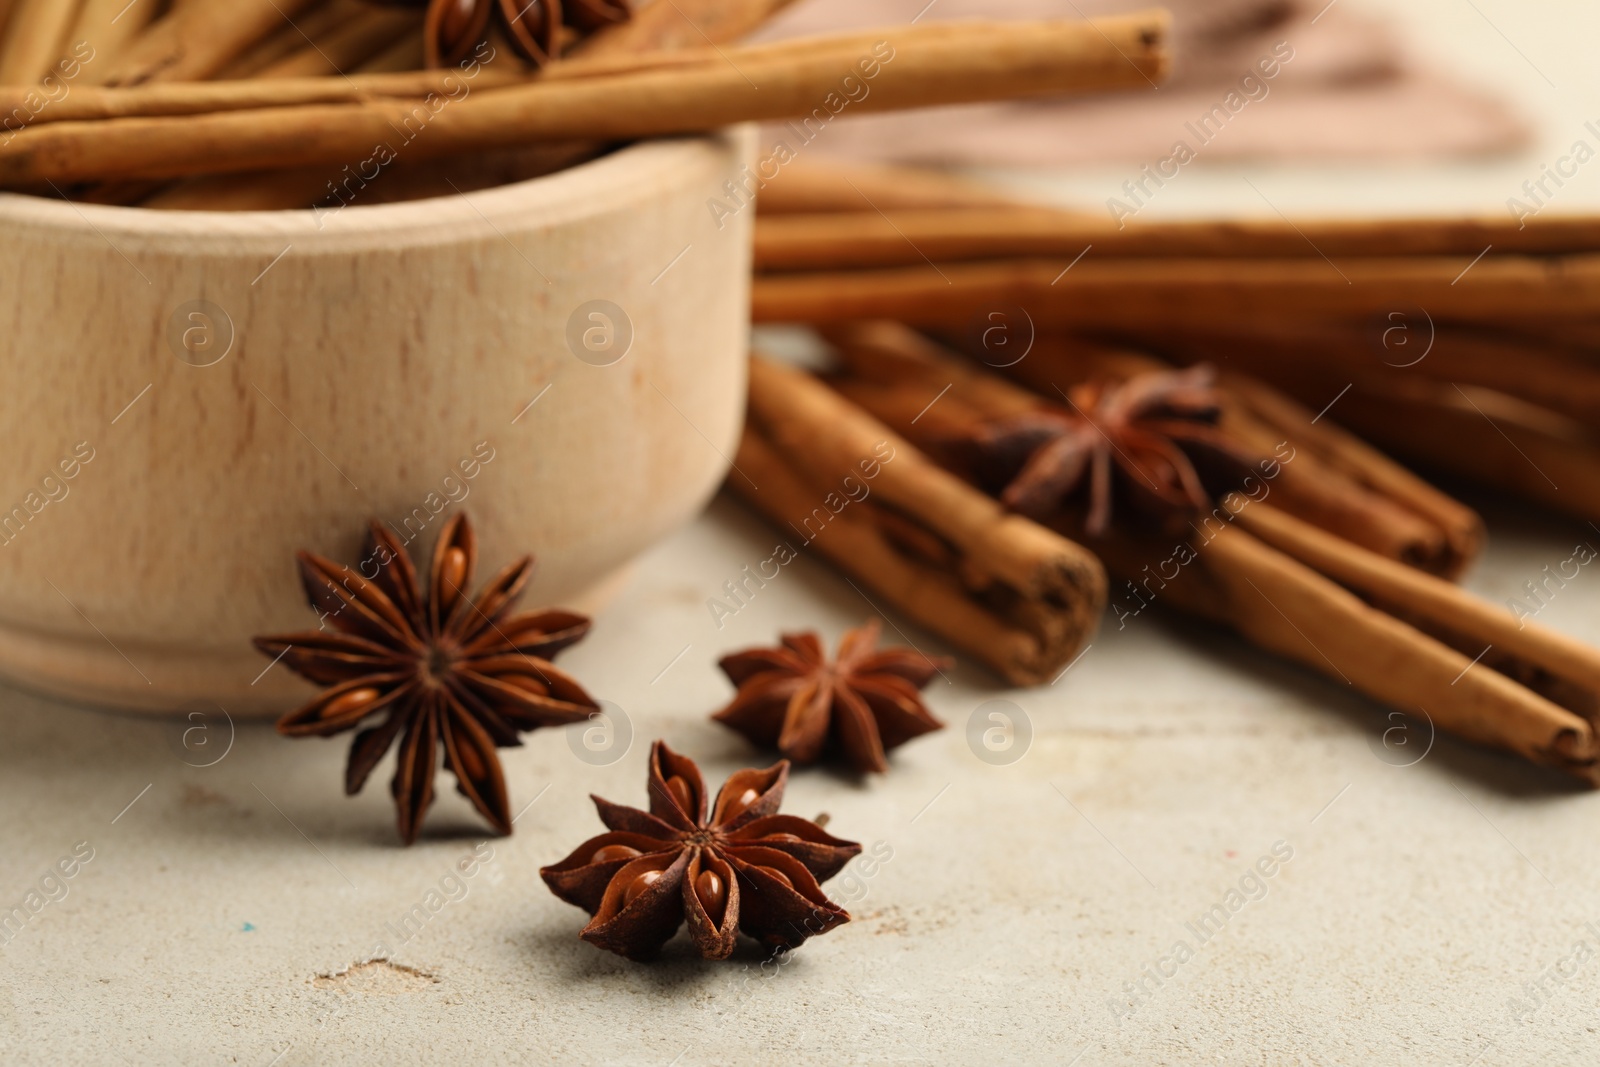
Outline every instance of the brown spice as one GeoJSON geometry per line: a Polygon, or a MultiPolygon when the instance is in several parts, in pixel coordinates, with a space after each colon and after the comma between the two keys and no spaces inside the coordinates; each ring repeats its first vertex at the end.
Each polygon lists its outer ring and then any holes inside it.
{"type": "Polygon", "coordinates": [[[829,663],[822,643],[814,633],[784,634],[779,647],[752,649],[723,657],[719,665],[739,691],[731,703],[712,717],[761,745],[774,747],[796,764],[810,764],[833,755],[860,771],[887,772],[886,752],[917,736],[944,728],[924,705],[919,692],[951,660],[932,658],[909,648],[876,649],[881,627],[876,619],[843,635],[835,661],[829,663]]]}
{"type": "Polygon", "coordinates": [[[358,734],[350,749],[345,792],[355,795],[398,736],[401,744],[392,787],[401,839],[413,844],[431,801],[440,748],[461,792],[499,833],[511,833],[509,800],[496,748],[518,746],[520,732],[584,721],[599,707],[579,683],[550,663],[548,658],[586,636],[590,620],[571,612],[551,610],[513,615],[511,611],[532,571],[532,557],[523,557],[499,573],[474,599],[466,596],[476,560],[476,539],[468,519],[458,515],[447,522],[436,544],[426,590],[419,589],[416,571],[403,545],[383,525],[373,522],[361,572],[304,551],[298,555],[302,580],[311,605],[333,629],[255,639],[256,648],[328,690],[278,721],[278,732],[292,737],[333,736],[383,714],[383,722],[358,734]],[[368,566],[377,566],[372,580],[363,576],[368,566]]]}
{"type": "Polygon", "coordinates": [[[553,894],[594,916],[579,936],[596,946],[636,960],[653,958],[686,920],[696,949],[705,959],[726,959],[732,954],[739,930],[770,948],[792,948],[849,920],[849,914],[828,899],[819,886],[861,851],[859,844],[834,838],[814,823],[796,816],[778,814],[790,765],[786,760],[764,770],[744,769],[730,776],[707,813],[707,790],[696,763],[657,740],[651,748],[648,781],[650,807],[648,812],[593,798],[609,832],[587,840],[565,859],[540,871],[553,894]]]}

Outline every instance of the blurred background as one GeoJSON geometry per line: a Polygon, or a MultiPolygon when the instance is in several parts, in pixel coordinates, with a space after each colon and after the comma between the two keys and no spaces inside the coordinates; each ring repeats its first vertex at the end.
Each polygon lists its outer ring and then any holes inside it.
{"type": "MultiPolygon", "coordinates": [[[[1138,178],[1140,165],[1166,159],[1179,138],[1196,148],[1196,158],[1139,210],[1155,218],[1205,214],[1325,214],[1495,212],[1583,138],[1600,149],[1600,135],[1584,127],[1600,117],[1600,75],[1590,54],[1600,10],[1578,0],[1523,4],[1500,0],[1411,0],[1397,5],[1364,0],[1175,0],[1175,77],[1153,95],[1055,104],[1017,103],[854,119],[823,150],[847,157],[960,166],[1035,198],[1104,211],[1109,197],[1127,198],[1122,183],[1138,178]],[[1245,88],[1246,105],[1207,143],[1188,129],[1285,43],[1293,53],[1274,77],[1245,88]]],[[[1152,4],[1098,0],[802,0],[767,31],[773,37],[914,18],[1090,16],[1143,9],[1152,4]]],[[[1580,168],[1551,201],[1550,210],[1581,211],[1597,203],[1600,168],[1580,168]]]]}

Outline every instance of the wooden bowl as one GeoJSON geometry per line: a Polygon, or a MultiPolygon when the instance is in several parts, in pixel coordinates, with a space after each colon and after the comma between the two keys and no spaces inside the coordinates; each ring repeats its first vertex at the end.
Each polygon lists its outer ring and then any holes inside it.
{"type": "Polygon", "coordinates": [[[480,531],[480,582],[521,553],[535,553],[540,566],[524,605],[583,605],[635,555],[694,516],[722,480],[744,413],[751,210],[713,215],[707,206],[753,155],[753,133],[740,129],[713,136],[643,143],[556,174],[459,197],[313,212],[169,213],[0,195],[1,412],[6,458],[0,469],[0,673],[29,688],[88,703],[169,714],[220,707],[235,717],[282,712],[311,689],[252,650],[251,635],[315,628],[298,581],[293,552],[302,548],[355,564],[369,517],[386,521],[424,555],[447,514],[464,508],[480,531]]]}

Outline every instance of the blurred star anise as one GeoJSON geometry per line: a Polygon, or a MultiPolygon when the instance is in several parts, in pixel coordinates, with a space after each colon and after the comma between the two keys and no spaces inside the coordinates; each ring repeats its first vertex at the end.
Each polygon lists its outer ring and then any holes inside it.
{"type": "Polygon", "coordinates": [[[835,661],[830,664],[816,633],[784,634],[779,647],[751,649],[725,656],[718,665],[739,690],[732,701],[712,717],[761,745],[775,748],[796,764],[811,764],[828,755],[840,757],[858,771],[887,772],[886,752],[913,738],[944,726],[926,709],[919,692],[950,660],[932,658],[910,649],[894,647],[876,651],[881,626],[876,619],[843,635],[835,661]]]}
{"type": "Polygon", "coordinates": [[[772,948],[792,948],[849,920],[849,914],[828,899],[818,885],[840,871],[861,850],[859,844],[830,837],[816,822],[779,814],[789,763],[734,772],[719,792],[707,819],[707,790],[697,765],[657,740],[650,750],[648,783],[650,806],[648,813],[593,797],[603,823],[612,831],[587,840],[562,861],[540,871],[553,894],[594,916],[579,935],[594,945],[636,960],[653,958],[686,920],[695,947],[705,959],[725,959],[733,952],[738,930],[772,948]]]}
{"type": "Polygon", "coordinates": [[[587,635],[589,619],[559,609],[513,615],[511,611],[533,569],[531,556],[504,568],[473,600],[465,594],[476,564],[476,540],[466,517],[449,519],[439,535],[425,592],[418,587],[416,571],[404,546],[380,523],[372,523],[362,564],[353,569],[307,552],[298,553],[301,578],[312,607],[320,612],[323,630],[254,639],[257,649],[328,690],[278,721],[278,732],[293,737],[335,735],[380,715],[383,722],[356,735],[348,757],[346,794],[356,794],[397,737],[401,737],[396,772],[391,784],[401,838],[413,844],[431,800],[440,747],[460,791],[499,833],[511,833],[509,800],[496,748],[520,746],[519,732],[586,721],[599,706],[575,680],[549,663],[549,658],[587,635]]]}
{"type": "Polygon", "coordinates": [[[1062,511],[1071,497],[1087,483],[1088,508],[1083,530],[1090,536],[1104,536],[1111,521],[1114,478],[1135,511],[1159,520],[1200,511],[1211,505],[1207,485],[1234,489],[1252,469],[1256,458],[1217,428],[1223,406],[1213,385],[1214,369],[1204,364],[1181,371],[1148,371],[1118,383],[1098,381],[1073,386],[1067,393],[1072,412],[1041,410],[986,424],[970,437],[953,444],[951,451],[1016,512],[1042,520],[1062,511]]]}
{"type": "Polygon", "coordinates": [[[503,29],[517,53],[535,66],[542,66],[559,56],[563,23],[584,34],[631,18],[631,0],[372,0],[389,6],[428,7],[424,24],[424,50],[427,67],[436,68],[459,63],[488,37],[491,18],[503,29]]]}

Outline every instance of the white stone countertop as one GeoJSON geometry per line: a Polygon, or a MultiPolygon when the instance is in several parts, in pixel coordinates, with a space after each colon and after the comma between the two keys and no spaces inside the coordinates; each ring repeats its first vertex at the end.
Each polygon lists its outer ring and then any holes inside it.
{"type": "MultiPolygon", "coordinates": [[[[1385,749],[1383,710],[1346,689],[1190,624],[1151,614],[1099,633],[1091,649],[1054,687],[1007,692],[977,667],[961,666],[930,688],[929,703],[950,728],[901,748],[889,776],[864,782],[820,771],[794,775],[785,810],[832,815],[831,831],[893,852],[889,861],[828,883],[857,918],[765,971],[753,949],[725,964],[702,964],[680,937],[657,965],[638,966],[579,942],[582,913],[550,896],[536,874],[600,828],[587,794],[640,804],[647,742],[658,735],[701,760],[711,781],[764,758],[705,717],[730,695],[715,658],[796,628],[836,635],[875,612],[849,584],[813,559],[798,560],[719,631],[705,604],[743,566],[767,557],[775,536],[736,504],[724,501],[642,559],[630,584],[561,663],[627,713],[633,744],[606,767],[579,760],[561,731],[542,731],[503,755],[518,821],[514,837],[492,840],[444,775],[422,842],[396,848],[385,766],[356,800],[341,796],[345,742],[288,741],[263,724],[239,724],[223,757],[229,724],[207,722],[207,750],[181,744],[185,724],[112,716],[0,688],[0,912],[44,883],[54,897],[0,951],[0,1062],[7,1064],[617,1063],[657,1067],[754,1063],[866,1063],[1591,1064],[1600,1056],[1600,855],[1589,845],[1600,797],[1502,756],[1441,739],[1385,749]],[[1033,738],[1009,766],[981,762],[966,738],[974,711],[992,699],[1012,701],[1033,738]],[[1195,930],[1217,904],[1227,921],[1210,934],[1195,930]],[[471,878],[448,877],[478,850],[471,878]],[[62,859],[74,877],[46,879],[62,859]]],[[[1592,4],[1414,0],[1400,11],[1441,59],[1511,91],[1542,123],[1541,142],[1519,161],[1432,168],[1260,169],[1284,209],[1368,207],[1496,208],[1600,107],[1592,4]]],[[[1600,532],[1507,503],[1468,498],[1486,508],[1492,544],[1467,584],[1499,602],[1600,532]]],[[[1542,611],[1540,621],[1600,642],[1600,573],[1587,568],[1542,611]]],[[[1236,171],[1197,170],[1162,210],[1254,210],[1236,171]]],[[[1572,208],[1600,206],[1599,170],[1568,186],[1572,208]]],[[[1092,174],[1060,179],[1059,195],[1100,197],[1092,174]]],[[[945,652],[923,632],[889,635],[945,652]]]]}

